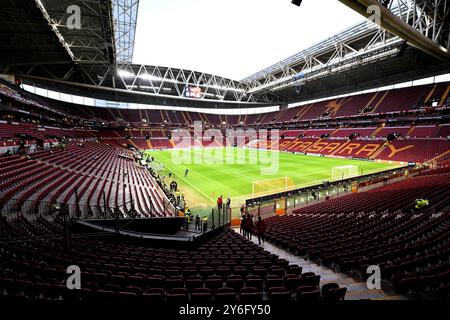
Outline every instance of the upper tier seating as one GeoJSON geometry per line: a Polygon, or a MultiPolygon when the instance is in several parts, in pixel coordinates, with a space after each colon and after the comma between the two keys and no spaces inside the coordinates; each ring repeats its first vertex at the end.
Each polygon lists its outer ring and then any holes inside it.
{"type": "Polygon", "coordinates": [[[296,116],[298,112],[298,108],[292,108],[288,109],[284,109],[286,110],[280,112],[277,118],[277,122],[287,122],[293,120],[295,116],[296,116]]]}
{"type": "Polygon", "coordinates": [[[437,127],[434,125],[430,125],[426,126],[414,126],[412,130],[409,134],[409,137],[412,138],[431,138],[435,137],[436,131],[437,131],[437,127]]]}
{"type": "Polygon", "coordinates": [[[360,114],[372,99],[374,99],[377,93],[368,93],[370,94],[365,94],[354,96],[339,99],[332,110],[331,115],[337,117],[350,116],[360,114]]]}
{"type": "Polygon", "coordinates": [[[304,135],[305,130],[287,130],[289,131],[284,131],[280,134],[283,135],[287,138],[296,138],[302,135],[304,135]]]}
{"type": "Polygon", "coordinates": [[[320,117],[325,113],[328,108],[327,105],[328,105],[328,101],[323,101],[325,102],[319,102],[314,104],[302,106],[301,108],[299,120],[311,120],[316,119],[320,117]]]}
{"type": "Polygon", "coordinates": [[[370,127],[366,128],[341,128],[335,132],[332,136],[334,137],[338,137],[347,138],[352,134],[359,134],[360,139],[361,138],[366,138],[371,137],[372,133],[378,128],[375,127],[370,127]]]}
{"type": "Polygon", "coordinates": [[[50,106],[52,110],[59,110],[60,114],[67,114],[88,119],[96,119],[108,122],[122,120],[131,123],[164,124],[182,125],[191,124],[195,121],[200,121],[206,124],[219,125],[223,123],[228,124],[265,124],[317,120],[321,118],[327,119],[339,117],[347,117],[375,113],[385,113],[424,109],[424,106],[430,106],[432,102],[436,103],[440,106],[445,105],[448,100],[448,89],[449,83],[439,83],[441,84],[409,87],[369,93],[322,101],[269,113],[239,116],[234,116],[206,114],[196,112],[142,109],[123,109],[85,106],[47,99],[25,92],[19,88],[0,90],[0,95],[12,99],[16,98],[19,104],[30,104],[34,106],[46,106],[48,111],[50,106]],[[20,95],[13,90],[21,91],[20,95]]]}
{"type": "Polygon", "coordinates": [[[320,137],[323,135],[330,135],[336,130],[334,129],[310,129],[308,130],[307,130],[302,134],[306,137],[320,137]]]}
{"type": "Polygon", "coordinates": [[[152,139],[150,140],[151,146],[152,148],[157,149],[168,149],[173,148],[173,146],[168,138],[162,138],[158,139],[152,139]]]}
{"type": "Polygon", "coordinates": [[[19,134],[24,134],[36,138],[41,139],[45,139],[50,136],[55,136],[59,138],[65,137],[68,138],[73,138],[80,137],[78,138],[93,137],[95,134],[95,132],[82,130],[52,128],[52,127],[37,126],[32,124],[21,123],[13,124],[8,123],[0,122],[0,138],[17,138],[19,134]]]}
{"type": "Polygon", "coordinates": [[[384,140],[362,140],[358,139],[354,141],[339,139],[298,138],[300,139],[281,139],[279,145],[281,151],[296,152],[302,152],[329,155],[350,157],[363,158],[373,158],[385,160],[422,163],[443,155],[450,149],[450,141],[431,139],[413,139],[395,140],[389,143],[384,140]]]}
{"type": "Polygon", "coordinates": [[[131,139],[131,144],[136,147],[138,148],[136,149],[142,150],[149,149],[149,146],[146,139],[144,138],[140,139],[131,139]]]}
{"type": "Polygon", "coordinates": [[[437,137],[446,138],[450,137],[450,124],[444,124],[440,126],[439,126],[435,135],[437,137]]]}
{"type": "MultiPolygon", "coordinates": [[[[320,154],[353,157],[360,157],[407,162],[424,162],[438,157],[439,160],[444,160],[448,157],[444,154],[450,149],[450,142],[443,139],[428,139],[428,134],[441,135],[450,134],[450,125],[429,126],[418,126],[386,127],[378,129],[374,127],[362,128],[357,128],[290,130],[281,131],[281,136],[285,137],[280,142],[280,149],[284,151],[316,153],[320,154]],[[388,143],[384,140],[390,133],[400,133],[403,138],[388,143]],[[355,133],[359,135],[352,141],[344,139],[355,133]],[[319,139],[322,135],[331,134],[331,139],[319,139]],[[377,137],[377,140],[367,140],[368,136],[377,137]],[[296,138],[302,135],[306,138],[296,138]],[[407,138],[413,135],[415,139],[407,138]]],[[[149,130],[131,129],[126,131],[112,130],[89,131],[75,130],[63,130],[52,128],[37,127],[33,125],[0,123],[0,138],[9,139],[5,142],[1,142],[1,146],[18,145],[16,136],[23,133],[33,137],[47,141],[47,137],[90,138],[97,136],[104,142],[125,148],[130,145],[138,149],[169,149],[174,147],[176,142],[172,141],[167,138],[171,131],[170,129],[153,129],[149,130]],[[147,141],[146,137],[151,137],[147,141]]],[[[203,146],[217,146],[217,143],[207,143],[203,146]]],[[[27,144],[34,143],[30,140],[27,144]]],[[[229,145],[233,144],[228,140],[229,145]]]]}
{"type": "Polygon", "coordinates": [[[373,109],[372,112],[381,113],[391,112],[398,111],[404,111],[416,109],[418,103],[431,89],[427,86],[418,86],[416,87],[411,87],[388,91],[384,93],[382,92],[379,94],[382,96],[373,109]]]}
{"type": "Polygon", "coordinates": [[[379,132],[375,134],[375,137],[379,137],[384,138],[388,137],[388,135],[393,134],[398,134],[403,137],[406,137],[408,133],[411,128],[410,126],[402,126],[400,127],[385,127],[378,131],[379,132]]]}

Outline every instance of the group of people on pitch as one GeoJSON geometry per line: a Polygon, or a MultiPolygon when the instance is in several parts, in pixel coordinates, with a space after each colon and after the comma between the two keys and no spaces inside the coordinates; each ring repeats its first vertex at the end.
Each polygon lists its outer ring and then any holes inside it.
{"type": "Polygon", "coordinates": [[[258,221],[254,222],[254,216],[249,213],[245,213],[245,209],[243,205],[241,208],[241,214],[240,233],[245,237],[250,240],[252,239],[252,236],[255,232],[258,239],[258,244],[264,243],[265,239],[265,235],[267,227],[265,222],[262,220],[261,216],[258,216],[257,220],[258,221]]]}

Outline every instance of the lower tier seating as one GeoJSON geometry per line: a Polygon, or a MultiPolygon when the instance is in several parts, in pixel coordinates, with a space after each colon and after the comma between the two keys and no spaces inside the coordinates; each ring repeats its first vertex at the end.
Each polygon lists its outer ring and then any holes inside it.
{"type": "Polygon", "coordinates": [[[380,266],[382,278],[390,280],[397,293],[425,292],[445,298],[450,294],[450,217],[448,198],[450,198],[450,177],[448,167],[421,174],[413,178],[369,191],[345,196],[294,211],[293,215],[272,217],[267,219],[268,231],[266,238],[270,241],[297,254],[344,272],[355,272],[365,278],[368,266],[375,265],[380,266]],[[414,199],[418,198],[428,199],[431,206],[422,211],[413,208],[414,199]]]}
{"type": "MultiPolygon", "coordinates": [[[[12,297],[22,300],[59,300],[82,301],[105,299],[109,301],[120,300],[146,301],[150,303],[173,302],[256,302],[268,299],[272,301],[310,300],[322,300],[333,301],[345,299],[346,288],[335,284],[326,284],[320,287],[320,276],[310,272],[302,272],[302,268],[272,254],[233,231],[226,231],[192,250],[167,249],[122,243],[111,238],[73,238],[71,252],[64,251],[61,240],[50,239],[28,242],[0,242],[0,296],[5,297],[12,297]],[[66,268],[70,265],[77,265],[81,268],[82,290],[68,290],[65,283],[67,277],[66,268]]],[[[41,217],[33,222],[20,218],[13,222],[0,218],[0,240],[12,239],[22,235],[32,236],[62,233],[62,222],[57,218],[53,223],[41,217]]]]}
{"type": "Polygon", "coordinates": [[[54,202],[70,204],[71,213],[77,209],[82,214],[100,216],[111,214],[117,207],[123,216],[165,216],[175,214],[175,210],[147,169],[136,163],[132,157],[122,157],[123,154],[129,155],[128,151],[112,144],[94,143],[88,142],[80,144],[70,144],[64,149],[55,149],[33,153],[29,157],[7,156],[0,158],[0,211],[5,214],[9,212],[36,213],[45,214],[54,202]]]}

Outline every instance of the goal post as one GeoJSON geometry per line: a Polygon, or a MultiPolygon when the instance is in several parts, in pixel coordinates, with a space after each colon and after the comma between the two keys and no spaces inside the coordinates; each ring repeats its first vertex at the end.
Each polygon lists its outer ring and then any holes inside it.
{"type": "Polygon", "coordinates": [[[331,179],[334,180],[342,180],[348,178],[355,177],[359,175],[359,170],[358,166],[354,165],[348,165],[344,166],[332,167],[331,179]]]}
{"type": "Polygon", "coordinates": [[[277,178],[269,179],[254,181],[252,184],[252,193],[253,197],[263,196],[268,194],[272,194],[286,191],[290,190],[294,188],[294,181],[292,177],[281,177],[277,178]]]}

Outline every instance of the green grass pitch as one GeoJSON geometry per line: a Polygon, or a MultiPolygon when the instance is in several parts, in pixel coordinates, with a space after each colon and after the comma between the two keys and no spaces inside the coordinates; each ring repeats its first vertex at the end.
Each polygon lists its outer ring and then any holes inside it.
{"type": "Polygon", "coordinates": [[[172,179],[176,180],[188,203],[191,208],[208,208],[215,204],[217,197],[222,194],[224,198],[232,198],[232,207],[238,207],[247,199],[252,197],[254,181],[258,181],[283,177],[292,177],[295,187],[301,187],[318,184],[324,181],[330,181],[333,167],[352,165],[357,166],[360,174],[374,173],[400,167],[397,163],[384,163],[326,157],[320,157],[282,152],[278,152],[278,156],[273,153],[278,151],[268,151],[268,158],[278,162],[278,170],[273,174],[267,175],[262,173],[262,169],[270,167],[268,163],[252,163],[253,155],[249,149],[242,149],[232,148],[228,151],[224,148],[207,148],[195,150],[174,150],[156,151],[150,150],[145,153],[152,156],[165,167],[159,174],[166,176],[166,182],[170,182],[167,176],[169,172],[173,173],[172,179]],[[222,163],[212,163],[211,158],[223,159],[222,163]],[[225,155],[227,152],[229,156],[232,161],[227,163],[225,155]],[[243,164],[237,164],[238,152],[241,156],[240,160],[243,164]],[[184,177],[185,169],[189,170],[188,176],[184,177]],[[181,161],[182,156],[185,161],[181,161]],[[197,163],[193,162],[197,159],[197,163]]]}

